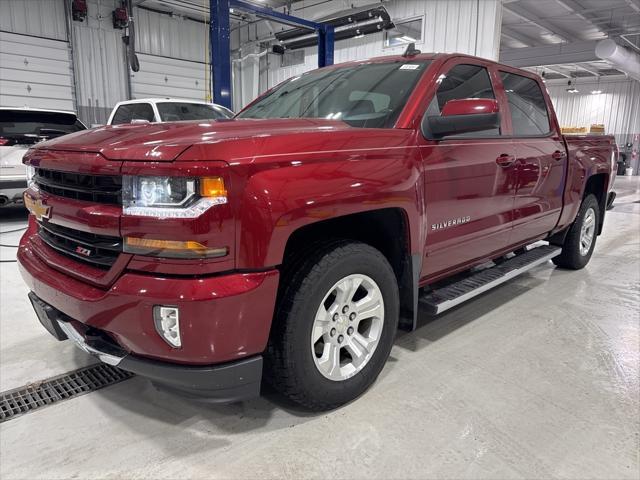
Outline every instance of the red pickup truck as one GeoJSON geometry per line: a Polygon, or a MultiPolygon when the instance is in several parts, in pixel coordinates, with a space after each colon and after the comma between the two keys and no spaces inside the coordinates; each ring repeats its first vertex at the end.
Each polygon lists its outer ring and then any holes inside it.
{"type": "Polygon", "coordinates": [[[213,401],[233,401],[257,395],[264,379],[290,398],[311,409],[331,409],[356,397],[374,382],[386,362],[398,328],[415,329],[418,309],[437,314],[550,259],[559,267],[579,270],[589,262],[610,201],[616,151],[612,136],[562,137],[545,85],[535,74],[470,56],[455,54],[408,54],[332,66],[295,77],[268,91],[231,120],[100,127],[36,145],[25,157],[31,179],[24,201],[32,213],[18,252],[21,272],[31,291],[30,298],[41,323],[59,340],[69,338],[104,362],[147,377],[160,387],[213,401]]]}

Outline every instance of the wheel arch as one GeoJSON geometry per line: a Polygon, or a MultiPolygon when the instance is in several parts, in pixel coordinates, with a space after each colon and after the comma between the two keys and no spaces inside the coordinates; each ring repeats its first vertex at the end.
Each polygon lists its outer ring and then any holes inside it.
{"type": "Polygon", "coordinates": [[[367,210],[322,220],[306,224],[292,231],[287,240],[283,253],[281,269],[284,269],[316,244],[336,240],[352,240],[367,244],[380,251],[389,262],[393,269],[397,279],[400,293],[401,327],[405,329],[414,329],[417,312],[418,278],[420,271],[421,254],[412,254],[411,226],[409,213],[401,207],[390,207],[380,209],[367,210]]]}

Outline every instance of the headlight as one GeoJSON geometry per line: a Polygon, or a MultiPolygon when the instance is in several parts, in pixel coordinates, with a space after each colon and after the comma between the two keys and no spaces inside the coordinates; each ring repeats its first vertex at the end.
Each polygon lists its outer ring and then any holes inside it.
{"type": "Polygon", "coordinates": [[[35,167],[31,166],[32,165],[28,165],[27,164],[26,169],[27,186],[36,188],[35,187],[35,183],[34,179],[36,170],[35,167]]]}
{"type": "Polygon", "coordinates": [[[124,176],[122,189],[123,201],[123,211],[125,215],[149,216],[163,218],[193,218],[199,216],[212,206],[227,203],[227,194],[222,177],[199,178],[179,177],[160,177],[124,176]]]}

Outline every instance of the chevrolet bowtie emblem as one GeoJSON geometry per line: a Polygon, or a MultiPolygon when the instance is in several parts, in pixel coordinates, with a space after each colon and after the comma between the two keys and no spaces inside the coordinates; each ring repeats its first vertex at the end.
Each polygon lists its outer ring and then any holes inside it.
{"type": "Polygon", "coordinates": [[[35,216],[37,220],[41,221],[43,219],[49,219],[51,215],[51,207],[43,204],[41,199],[33,199],[28,195],[24,195],[24,202],[27,209],[35,216]]]}

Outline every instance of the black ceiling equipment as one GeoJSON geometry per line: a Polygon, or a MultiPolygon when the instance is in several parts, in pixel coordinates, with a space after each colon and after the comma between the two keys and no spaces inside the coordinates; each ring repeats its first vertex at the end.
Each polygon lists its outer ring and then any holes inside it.
{"type": "MultiPolygon", "coordinates": [[[[381,5],[375,6],[367,6],[343,11],[315,20],[334,27],[334,39],[337,41],[379,32],[390,29],[395,27],[385,7],[381,5]]],[[[275,33],[276,39],[287,49],[293,50],[317,45],[317,35],[309,30],[301,28],[295,28],[275,33]]]]}

